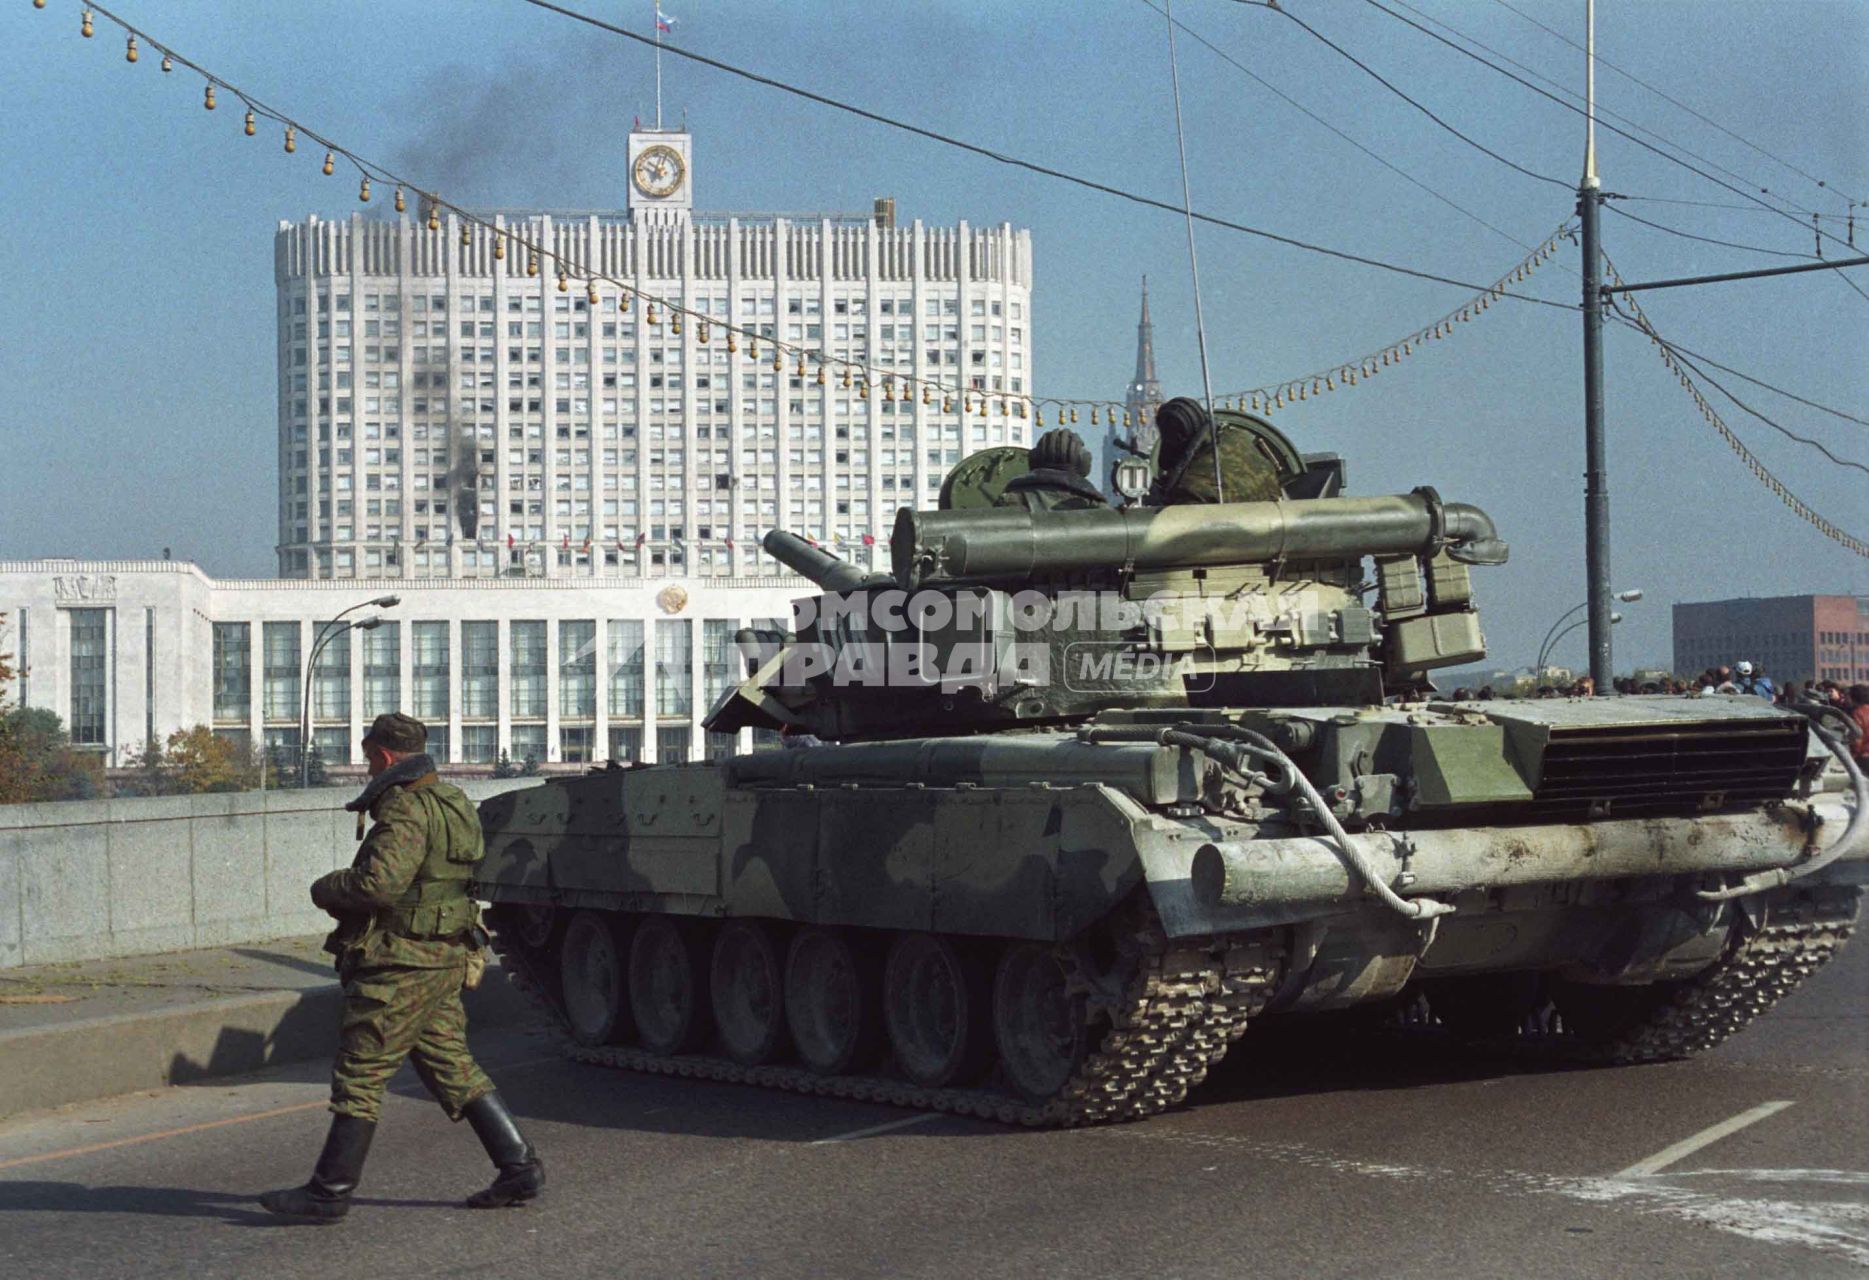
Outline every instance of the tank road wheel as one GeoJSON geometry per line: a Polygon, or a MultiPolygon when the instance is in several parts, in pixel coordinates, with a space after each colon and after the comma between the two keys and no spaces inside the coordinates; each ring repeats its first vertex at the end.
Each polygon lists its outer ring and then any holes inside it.
{"type": "Polygon", "coordinates": [[[628,1027],[625,993],[624,951],[617,926],[611,919],[595,911],[580,911],[571,919],[560,945],[560,970],[564,1008],[571,1033],[583,1045],[600,1045],[615,1042],[628,1027]]]}
{"type": "Polygon", "coordinates": [[[993,988],[993,1022],[995,1042],[1008,1081],[1027,1099],[1040,1102],[1060,1095],[1083,1061],[1087,1051],[1085,993],[1072,991],[1067,958],[1056,949],[1031,942],[1009,945],[998,965],[993,988]]]}
{"type": "Polygon", "coordinates": [[[785,968],[785,1005],[788,1025],[801,1058],[812,1071],[825,1075],[843,1074],[867,1060],[877,1040],[879,999],[872,965],[862,964],[848,938],[830,929],[811,927],[797,934],[790,947],[785,968]]]}
{"type": "Polygon", "coordinates": [[[932,934],[918,933],[901,935],[891,947],[885,968],[883,988],[884,1019],[898,1066],[911,1081],[925,1088],[938,1088],[969,1081],[978,1071],[988,1047],[983,1005],[969,965],[950,942],[932,934]]]}
{"type": "Polygon", "coordinates": [[[713,1019],[723,1049],[736,1061],[749,1067],[767,1062],[777,1056],[785,1036],[784,973],[770,928],[754,920],[733,920],[724,925],[716,936],[709,973],[713,1019]]]}
{"type": "Polygon", "coordinates": [[[643,918],[637,928],[629,950],[628,987],[629,1002],[642,1047],[659,1057],[679,1054],[698,1047],[707,1030],[707,965],[703,955],[679,922],[663,915],[643,918]]]}

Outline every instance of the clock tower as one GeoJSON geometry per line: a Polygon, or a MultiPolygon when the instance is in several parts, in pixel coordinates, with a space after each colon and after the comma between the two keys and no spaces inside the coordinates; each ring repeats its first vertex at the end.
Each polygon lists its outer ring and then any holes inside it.
{"type": "Polygon", "coordinates": [[[628,209],[632,220],[650,223],[667,223],[685,221],[692,211],[691,135],[685,130],[639,129],[628,134],[628,209]]]}

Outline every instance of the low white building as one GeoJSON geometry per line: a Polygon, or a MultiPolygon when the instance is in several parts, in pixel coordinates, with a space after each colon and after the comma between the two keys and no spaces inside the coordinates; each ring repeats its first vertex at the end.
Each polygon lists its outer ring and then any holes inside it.
{"type": "Polygon", "coordinates": [[[356,762],[362,729],[380,712],[401,710],[427,721],[436,759],[463,765],[490,765],[501,754],[542,764],[697,759],[752,747],[751,736],[705,736],[700,724],[712,702],[744,670],[733,640],[740,627],[790,618],[790,601],[812,590],[801,577],[605,579],[499,577],[475,580],[215,580],[190,562],[49,560],[0,562],[0,649],[20,674],[7,702],[54,711],[79,745],[103,753],[107,765],[120,766],[146,743],[194,724],[298,758],[302,701],[308,694],[312,739],[332,766],[356,762]],[[393,594],[397,602],[384,608],[366,603],[393,594]]]}

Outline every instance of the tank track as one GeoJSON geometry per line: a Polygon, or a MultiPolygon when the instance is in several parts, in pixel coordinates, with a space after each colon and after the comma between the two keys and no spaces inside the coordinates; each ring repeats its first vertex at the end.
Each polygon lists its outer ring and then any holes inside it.
{"type": "Polygon", "coordinates": [[[515,940],[493,929],[493,945],[510,980],[532,1004],[549,1038],[571,1060],[647,1073],[718,1081],[977,1117],[1010,1125],[1072,1127],[1139,1119],[1179,1104],[1225,1054],[1277,989],[1284,949],[1264,939],[1225,940],[1203,948],[1171,947],[1153,922],[1143,930],[1137,968],[1111,1013],[1109,1030],[1059,1095],[1038,1103],[986,1088],[924,1088],[907,1081],[873,1074],[829,1076],[793,1065],[744,1066],[729,1059],[699,1054],[660,1056],[624,1045],[585,1046],[571,1034],[551,978],[515,940]]]}
{"type": "Polygon", "coordinates": [[[1852,933],[1859,914],[1860,894],[1854,889],[1832,889],[1769,903],[1762,926],[1741,925],[1728,949],[1710,968],[1681,983],[1663,1003],[1614,1038],[1593,1044],[1562,1032],[1529,1038],[1528,1048],[1546,1048],[1567,1060],[1584,1064],[1629,1065],[1675,1060],[1708,1050],[1732,1036],[1777,1003],[1834,957],[1852,933]]]}

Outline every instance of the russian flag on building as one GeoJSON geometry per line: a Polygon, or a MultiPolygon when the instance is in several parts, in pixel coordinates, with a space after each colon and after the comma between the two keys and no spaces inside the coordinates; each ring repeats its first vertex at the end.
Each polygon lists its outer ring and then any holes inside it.
{"type": "Polygon", "coordinates": [[[678,19],[664,14],[658,5],[656,9],[655,19],[657,32],[671,32],[678,19]]]}

